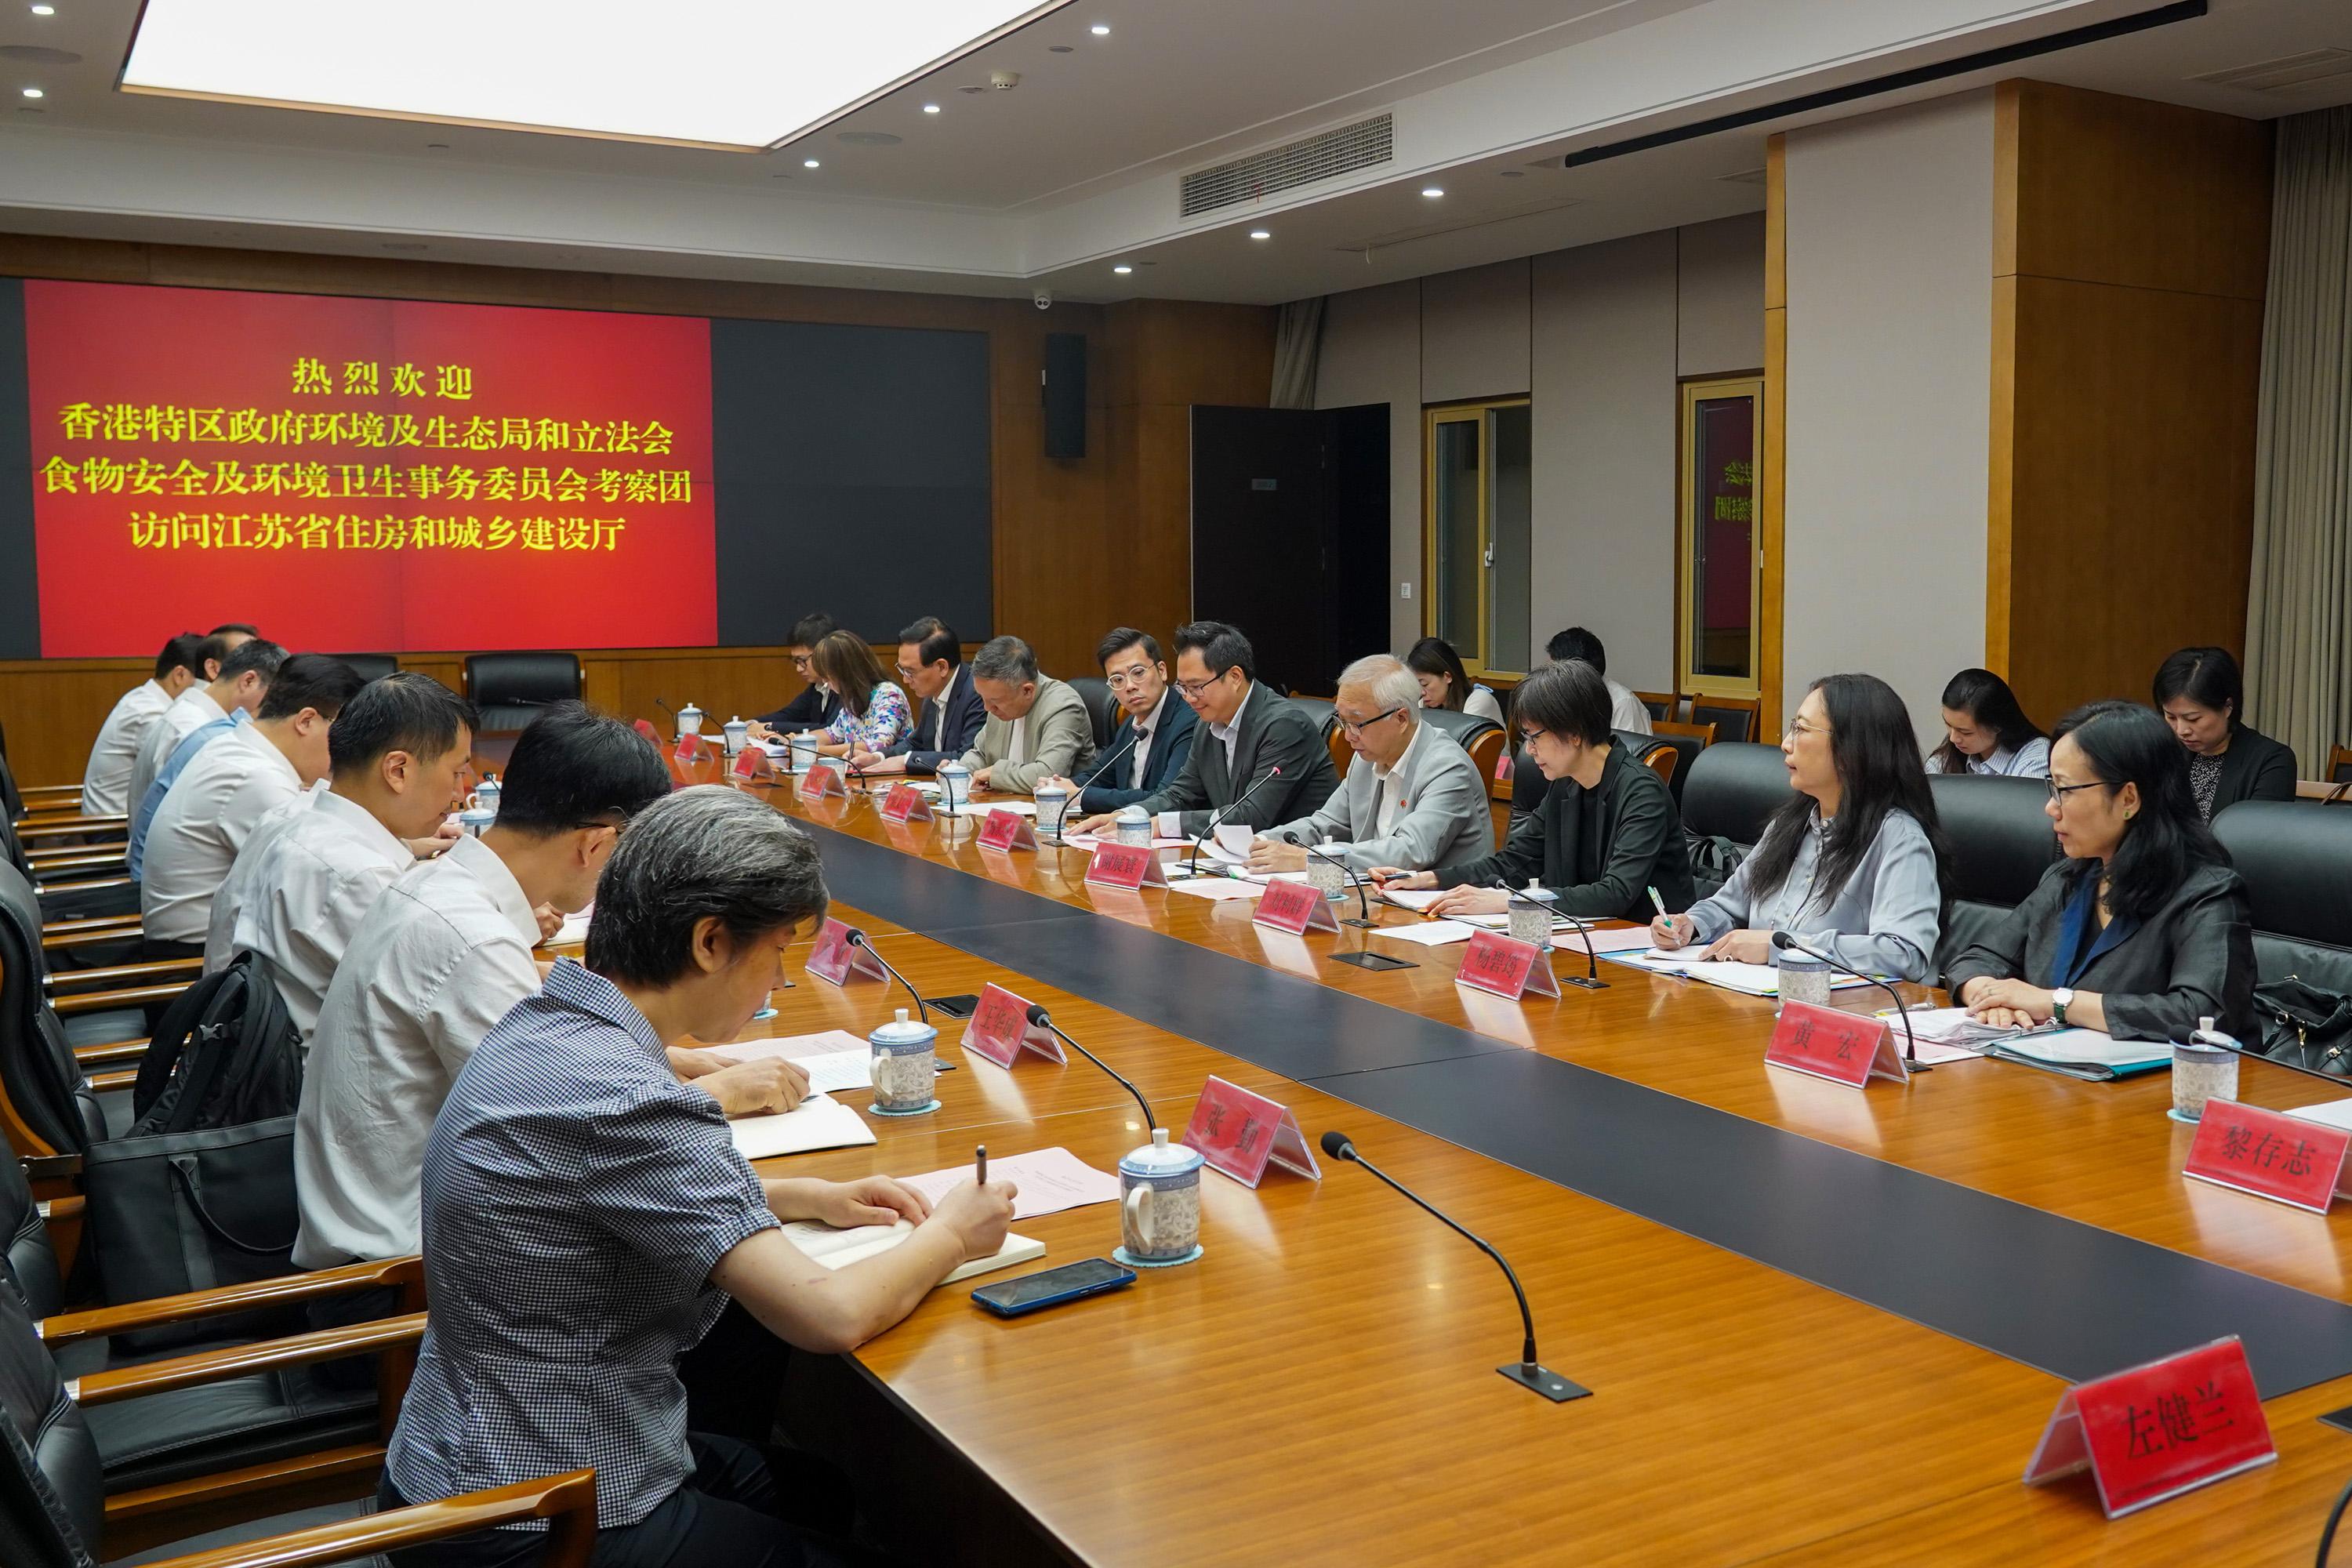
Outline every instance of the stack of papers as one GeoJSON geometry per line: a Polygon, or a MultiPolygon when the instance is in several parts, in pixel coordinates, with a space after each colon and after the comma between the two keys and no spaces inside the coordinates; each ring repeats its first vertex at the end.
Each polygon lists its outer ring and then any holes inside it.
{"type": "Polygon", "coordinates": [[[2166,1042],[2117,1041],[2103,1032],[2079,1028],[2032,1031],[2007,1041],[1993,1042],[1979,1047],[1984,1055],[2015,1061],[2096,1082],[2171,1066],[2171,1047],[2166,1042]]]}
{"type": "Polygon", "coordinates": [[[855,1110],[824,1094],[811,1092],[793,1111],[734,1119],[728,1123],[735,1147],[749,1161],[827,1149],[875,1144],[877,1138],[855,1110]]]}
{"type": "Polygon", "coordinates": [[[1003,811],[1021,816],[1034,817],[1036,814],[1036,808],[1033,801],[1014,798],[993,798],[985,802],[966,802],[954,807],[951,814],[966,817],[985,818],[992,812],[1003,811]]]}
{"type": "MultiPolygon", "coordinates": [[[[916,1227],[902,1219],[890,1226],[877,1226],[837,1229],[814,1221],[792,1221],[782,1226],[784,1235],[803,1254],[834,1270],[888,1251],[901,1244],[916,1227]]],[[[1044,1243],[1009,1232],[998,1252],[990,1258],[967,1262],[948,1275],[942,1283],[949,1283],[1045,1256],[1044,1243]]]]}
{"type": "MultiPolygon", "coordinates": [[[[1662,950],[1650,948],[1643,951],[1622,950],[1603,952],[1604,957],[1654,973],[1682,976],[1754,996],[1778,996],[1779,975],[1774,965],[1700,960],[1695,955],[1705,949],[1662,950]]],[[[1832,989],[1845,989],[1873,984],[1856,976],[1832,975],[1832,989]]]]}
{"type": "Polygon", "coordinates": [[[736,1064],[780,1057],[796,1061],[809,1075],[811,1091],[828,1094],[871,1087],[871,1047],[845,1030],[835,1029],[815,1034],[744,1042],[714,1048],[711,1053],[736,1064]]]}

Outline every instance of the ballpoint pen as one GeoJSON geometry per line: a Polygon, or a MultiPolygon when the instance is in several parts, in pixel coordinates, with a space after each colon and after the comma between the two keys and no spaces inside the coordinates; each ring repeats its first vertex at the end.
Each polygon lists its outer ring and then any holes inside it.
{"type": "Polygon", "coordinates": [[[987,1151],[984,1144],[977,1146],[975,1151],[976,1169],[975,1180],[977,1184],[985,1186],[987,1180],[987,1151]]]}

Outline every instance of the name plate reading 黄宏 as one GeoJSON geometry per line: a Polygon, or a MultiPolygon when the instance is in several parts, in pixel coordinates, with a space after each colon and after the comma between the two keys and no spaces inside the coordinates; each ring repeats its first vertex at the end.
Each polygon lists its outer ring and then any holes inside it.
{"type": "Polygon", "coordinates": [[[1484,930],[1472,934],[1454,981],[1516,1003],[1530,993],[1556,998],[1561,994],[1547,952],[1533,943],[1484,930]]]}
{"type": "Polygon", "coordinates": [[[1067,1059],[1059,1041],[1047,1030],[1028,1021],[1029,1002],[993,983],[986,984],[960,1043],[965,1050],[1008,1069],[1023,1050],[1030,1050],[1060,1065],[1067,1059]]]}
{"type": "Polygon", "coordinates": [[[1205,1083],[1181,1142],[1201,1153],[1208,1166],[1255,1189],[1270,1165],[1277,1165],[1307,1178],[1319,1180],[1319,1168],[1295,1117],[1285,1106],[1212,1075],[1205,1083]]]}
{"type": "Polygon", "coordinates": [[[1907,1083],[1909,1072],[1884,1020],[1792,1000],[1784,1000],[1765,1058],[1767,1063],[1857,1088],[1864,1087],[1874,1076],[1907,1083]]]}
{"type": "Polygon", "coordinates": [[[2352,1146],[2352,1131],[2235,1101],[2209,1099],[2183,1169],[2184,1175],[2324,1215],[2336,1194],[2352,1190],[2347,1183],[2347,1152],[2352,1146]]]}
{"type": "Polygon", "coordinates": [[[2029,1486],[2090,1468],[2105,1515],[2111,1520],[2274,1460],[2275,1449],[2241,1342],[2232,1336],[2070,1388],[2063,1394],[2037,1444],[2023,1478],[2029,1486]]]}

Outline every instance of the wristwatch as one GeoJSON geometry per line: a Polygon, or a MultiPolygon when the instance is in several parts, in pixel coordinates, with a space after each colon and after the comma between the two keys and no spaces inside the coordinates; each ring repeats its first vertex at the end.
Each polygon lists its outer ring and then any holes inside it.
{"type": "Polygon", "coordinates": [[[2065,1026],[2067,1011],[2074,1000],[2074,993],[2072,989],[2061,987],[2052,992],[2053,1020],[2062,1027],[2065,1026]]]}

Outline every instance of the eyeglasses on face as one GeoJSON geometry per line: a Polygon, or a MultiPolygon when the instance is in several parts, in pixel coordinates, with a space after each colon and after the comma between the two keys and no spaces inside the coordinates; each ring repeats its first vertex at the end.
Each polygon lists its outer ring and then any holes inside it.
{"type": "Polygon", "coordinates": [[[1151,668],[1149,664],[1139,663],[1119,670],[1109,672],[1107,677],[1108,683],[1113,690],[1121,690],[1145,684],[1151,673],[1151,668]]]}
{"type": "Polygon", "coordinates": [[[1350,721],[1342,716],[1339,717],[1342,731],[1350,735],[1360,735],[1370,728],[1406,711],[1404,708],[1394,708],[1361,721],[1350,721]]]}
{"type": "Polygon", "coordinates": [[[1826,736],[1830,731],[1824,727],[1819,727],[1810,724],[1800,719],[1792,719],[1784,731],[1786,738],[1798,739],[1818,735],[1826,736]]]}
{"type": "Polygon", "coordinates": [[[2050,799],[2063,808],[2066,795],[2084,790],[2103,786],[2099,781],[2075,784],[2062,784],[2053,778],[2049,784],[2050,799]]]}
{"type": "Polygon", "coordinates": [[[1217,684],[1236,667],[1229,666],[1211,676],[1199,681],[1185,681],[1180,680],[1176,683],[1180,690],[1189,697],[1198,699],[1210,688],[1217,684]]]}

